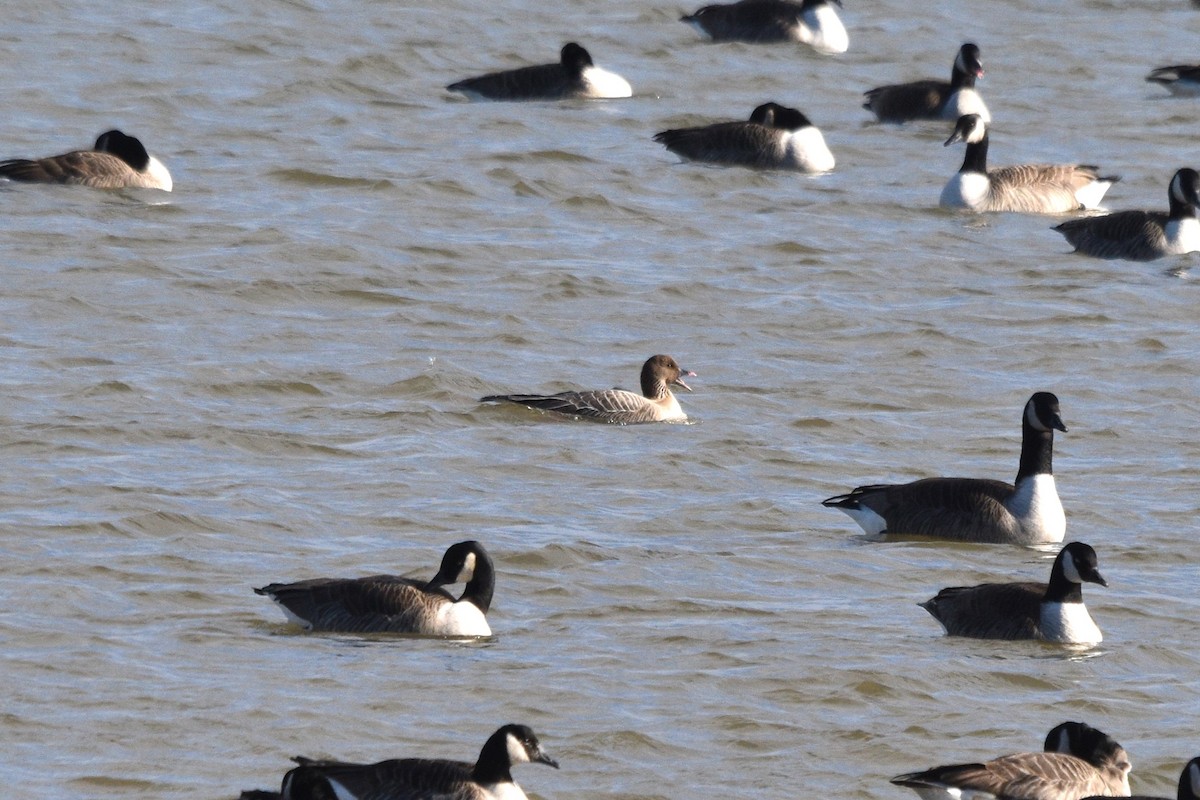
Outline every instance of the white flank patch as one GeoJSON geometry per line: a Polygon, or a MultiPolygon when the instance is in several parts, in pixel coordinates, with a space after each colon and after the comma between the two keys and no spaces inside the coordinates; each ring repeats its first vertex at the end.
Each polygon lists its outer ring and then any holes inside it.
{"type": "Polygon", "coordinates": [[[1109,181],[1094,181],[1075,191],[1075,197],[1085,209],[1094,209],[1099,208],[1104,195],[1113,184],[1109,181]]]}
{"type": "Polygon", "coordinates": [[[1167,254],[1182,254],[1200,250],[1200,221],[1193,217],[1188,217],[1181,220],[1172,220],[1167,223],[1165,231],[1167,242],[1167,254]]]}
{"type": "Polygon", "coordinates": [[[798,33],[800,41],[810,45],[820,52],[828,54],[845,53],[848,48],[848,35],[844,26],[833,7],[827,4],[822,4],[815,9],[804,12],[801,19],[798,33]]]}
{"type": "Polygon", "coordinates": [[[1200,96],[1200,82],[1193,79],[1186,79],[1182,78],[1163,85],[1174,95],[1178,96],[1193,97],[1200,96]]]}
{"type": "Polygon", "coordinates": [[[966,173],[958,172],[951,178],[943,189],[940,198],[940,206],[948,208],[965,208],[973,210],[977,210],[986,199],[990,189],[990,181],[987,176],[979,173],[966,173]]]}
{"type": "Polygon", "coordinates": [[[352,793],[344,786],[334,779],[326,777],[328,782],[338,800],[357,800],[357,796],[352,793]]]}
{"type": "Polygon", "coordinates": [[[145,172],[156,183],[158,188],[164,191],[171,192],[173,188],[173,182],[170,174],[164,164],[156,158],[151,156],[145,172]]]}
{"type": "Polygon", "coordinates": [[[446,602],[438,608],[431,633],[434,635],[449,636],[486,637],[491,635],[491,630],[483,613],[473,603],[464,600],[457,602],[446,602]]]}
{"type": "Polygon", "coordinates": [[[311,631],[314,627],[310,621],[303,619],[296,615],[286,606],[273,597],[271,598],[283,612],[288,621],[300,626],[305,630],[311,631]]]}
{"type": "Polygon", "coordinates": [[[699,20],[694,19],[690,19],[686,22],[706,38],[712,39],[712,36],[699,20]]]}
{"type": "Polygon", "coordinates": [[[632,87],[623,77],[611,72],[594,66],[584,69],[582,76],[583,80],[589,87],[588,96],[595,98],[626,98],[632,96],[632,87]]]}
{"type": "Polygon", "coordinates": [[[855,508],[837,507],[848,515],[870,536],[881,536],[886,529],[886,520],[869,508],[855,508]]]}
{"type": "Polygon", "coordinates": [[[797,169],[807,172],[824,172],[832,170],[835,165],[835,160],[821,133],[816,127],[808,126],[785,135],[784,142],[786,157],[797,169]]]}
{"type": "Polygon", "coordinates": [[[976,90],[972,88],[963,88],[954,93],[947,102],[942,113],[942,119],[955,120],[964,115],[977,113],[985,123],[990,122],[990,114],[984,102],[976,90]]]}
{"type": "Polygon", "coordinates": [[[1017,486],[1015,493],[1006,505],[1009,511],[1015,516],[1031,543],[1054,543],[1061,542],[1065,535],[1065,514],[1057,492],[1053,475],[1039,474],[1022,480],[1017,486]]]}
{"type": "Polygon", "coordinates": [[[1040,624],[1043,637],[1048,641],[1070,644],[1099,644],[1103,639],[1102,633],[1091,617],[1083,603],[1042,603],[1041,608],[1041,617],[1040,624]]]}

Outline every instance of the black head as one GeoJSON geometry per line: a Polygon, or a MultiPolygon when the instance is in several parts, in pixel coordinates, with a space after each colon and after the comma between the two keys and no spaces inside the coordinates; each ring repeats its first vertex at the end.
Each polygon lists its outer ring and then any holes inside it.
{"type": "Polygon", "coordinates": [[[776,110],[783,108],[774,102],[767,102],[755,108],[750,116],[749,121],[769,127],[774,127],[776,110]]]}
{"type": "Polygon", "coordinates": [[[1045,432],[1055,430],[1067,432],[1067,428],[1061,419],[1058,399],[1054,394],[1047,392],[1036,392],[1026,404],[1024,415],[1024,422],[1037,430],[1045,432]]]}
{"type": "Polygon", "coordinates": [[[980,50],[978,46],[972,43],[965,43],[961,47],[956,57],[954,69],[974,78],[983,78],[984,72],[980,56],[980,50]]]}
{"type": "Polygon", "coordinates": [[[142,144],[137,138],[125,135],[119,130],[114,129],[101,134],[97,139],[94,147],[96,151],[106,152],[116,156],[124,161],[136,170],[144,170],[149,164],[150,156],[142,144]]]}
{"type": "Polygon", "coordinates": [[[969,144],[974,144],[983,140],[987,134],[987,126],[981,116],[976,114],[968,114],[959,117],[954,130],[949,138],[943,143],[945,147],[957,142],[965,142],[969,144]]]}
{"type": "Polygon", "coordinates": [[[443,557],[438,573],[429,582],[425,588],[432,589],[446,585],[471,581],[480,562],[489,559],[488,555],[479,542],[473,540],[457,543],[448,548],[443,557]]]}
{"type": "Polygon", "coordinates": [[[807,126],[811,126],[811,121],[800,111],[791,107],[776,106],[772,127],[780,130],[791,131],[795,131],[807,126]]]}
{"type": "Polygon", "coordinates": [[[1079,584],[1086,582],[1095,583],[1107,587],[1107,583],[1098,570],[1098,561],[1096,553],[1092,547],[1081,542],[1073,542],[1065,545],[1056,558],[1055,569],[1060,570],[1065,578],[1072,583],[1079,584]]]}
{"type": "Polygon", "coordinates": [[[585,69],[594,66],[591,56],[586,49],[574,42],[569,42],[561,48],[560,58],[562,66],[573,74],[581,73],[585,69]]]}
{"type": "Polygon", "coordinates": [[[842,1],[843,0],[803,0],[801,9],[806,11],[823,5],[836,5],[839,7],[844,7],[842,1]]]}
{"type": "Polygon", "coordinates": [[[1057,726],[1048,733],[1043,749],[1048,752],[1068,753],[1084,760],[1098,768],[1111,767],[1123,768],[1127,774],[1130,767],[1127,755],[1122,747],[1111,737],[1085,723],[1077,722],[1066,722],[1057,726]]]}
{"type": "Polygon", "coordinates": [[[558,769],[558,763],[543,751],[537,737],[529,727],[523,725],[509,724],[497,730],[485,743],[473,771],[473,777],[478,782],[488,784],[511,780],[511,766],[521,763],[541,763],[558,769]]]}
{"type": "Polygon", "coordinates": [[[660,383],[668,385],[677,385],[688,391],[692,391],[681,378],[685,376],[694,377],[696,373],[682,369],[672,356],[660,354],[653,356],[644,363],[641,375],[641,383],[643,390],[643,394],[649,397],[656,395],[656,388],[660,383]]]}
{"type": "Polygon", "coordinates": [[[1200,187],[1200,176],[1195,169],[1188,168],[1182,168],[1173,176],[1170,186],[1170,195],[1171,199],[1195,208],[1200,206],[1200,195],[1198,191],[1200,187]]]}
{"type": "Polygon", "coordinates": [[[1177,796],[1177,800],[1196,800],[1200,795],[1200,757],[1191,759],[1185,767],[1180,777],[1177,796]]]}

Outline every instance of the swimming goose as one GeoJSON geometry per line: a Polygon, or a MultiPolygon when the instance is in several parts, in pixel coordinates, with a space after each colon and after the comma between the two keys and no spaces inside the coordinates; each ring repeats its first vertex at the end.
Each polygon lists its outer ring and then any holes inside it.
{"type": "Polygon", "coordinates": [[[1022,448],[1015,485],[988,479],[934,477],[903,484],[861,486],[848,493],[824,500],[824,506],[838,508],[853,518],[869,535],[919,536],[973,542],[1028,544],[1062,541],[1065,531],[1065,516],[1056,490],[1052,470],[1053,431],[1067,431],[1060,416],[1057,396],[1047,392],[1037,392],[1026,403],[1022,417],[1022,448]]]}
{"type": "Polygon", "coordinates": [[[521,763],[539,763],[558,768],[558,763],[544,752],[534,732],[526,726],[509,724],[500,728],[485,743],[475,764],[453,760],[417,758],[395,759],[372,764],[357,764],[297,757],[293,759],[299,765],[285,774],[280,792],[251,791],[242,793],[243,800],[524,800],[527,796],[511,776],[511,766],[521,763]]]}
{"type": "Polygon", "coordinates": [[[18,182],[79,185],[105,189],[128,188],[147,188],[172,192],[173,184],[169,171],[157,158],[150,156],[140,141],[117,130],[110,130],[98,136],[93,150],[81,150],[39,159],[12,159],[0,162],[0,178],[18,182]]]}
{"type": "Polygon", "coordinates": [[[1127,754],[1114,739],[1085,724],[1069,722],[1055,727],[1047,737],[1044,751],[1013,754],[982,762],[936,767],[925,771],[905,774],[891,779],[891,783],[912,789],[925,800],[962,800],[966,797],[1014,800],[1078,800],[1090,796],[1129,796],[1128,775],[1130,766],[1127,754]]]}
{"type": "Polygon", "coordinates": [[[1098,207],[1106,191],[1119,178],[1115,176],[1100,177],[1098,167],[1087,165],[1063,165],[1031,164],[1007,166],[988,170],[986,160],[989,141],[988,126],[978,114],[970,114],[959,117],[954,131],[946,141],[945,146],[961,141],[967,143],[965,157],[959,171],[944,187],[940,199],[940,206],[983,212],[1062,213],[1098,207]]]}
{"type": "Polygon", "coordinates": [[[538,100],[624,98],[632,96],[632,88],[624,78],[595,66],[589,52],[578,44],[573,42],[562,46],[559,63],[533,66],[492,73],[459,81],[448,86],[448,90],[462,93],[472,99],[509,101],[538,100]]]}
{"type": "Polygon", "coordinates": [[[443,636],[483,637],[492,635],[485,616],[490,607],[494,589],[494,568],[491,558],[477,541],[466,541],[452,545],[445,553],[438,572],[428,583],[389,575],[380,575],[350,579],[320,578],[285,584],[276,583],[254,590],[256,594],[268,596],[280,606],[287,618],[308,630],[355,633],[393,632],[443,636]],[[466,582],[462,595],[456,600],[440,586],[466,582]]]}
{"type": "Polygon", "coordinates": [[[874,88],[865,93],[866,100],[863,107],[873,112],[880,122],[901,122],[918,119],[942,119],[955,120],[966,114],[977,114],[986,122],[990,122],[990,114],[975,87],[976,80],[984,75],[978,45],[967,43],[962,45],[956,56],[952,69],[951,80],[947,82],[929,79],[874,88]]]}
{"type": "Polygon", "coordinates": [[[509,402],[559,413],[607,423],[628,424],[668,421],[685,421],[687,417],[669,387],[674,384],[691,391],[682,378],[686,376],[694,377],[695,373],[681,368],[670,355],[655,355],[646,361],[641,372],[641,394],[617,388],[591,391],[571,391],[550,395],[520,394],[484,396],[479,402],[509,402]]]}
{"type": "Polygon", "coordinates": [[[1095,257],[1148,261],[1170,255],[1178,255],[1200,250],[1200,193],[1200,176],[1194,169],[1184,168],[1176,172],[1169,185],[1169,212],[1131,210],[1069,220],[1055,227],[1079,253],[1095,257]]]}
{"type": "Polygon", "coordinates": [[[1070,644],[1098,644],[1104,638],[1083,604],[1081,582],[1090,582],[1108,586],[1097,567],[1097,557],[1093,548],[1080,542],[1072,542],[1063,547],[1055,559],[1048,584],[1029,582],[984,584],[971,587],[943,588],[936,596],[920,605],[942,624],[948,635],[988,639],[1033,639],[1070,644]]]}
{"type": "Polygon", "coordinates": [[[769,169],[792,169],[805,172],[823,172],[833,169],[835,161],[820,132],[802,112],[770,102],[755,108],[748,121],[723,122],[706,126],[666,130],[656,134],[653,139],[686,160],[769,169]]]}
{"type": "Polygon", "coordinates": [[[1177,65],[1156,68],[1147,76],[1146,80],[1160,85],[1169,90],[1175,96],[1195,96],[1200,95],[1200,65],[1177,65]]]}
{"type": "MultiPolygon", "coordinates": [[[[1184,768],[1180,776],[1175,800],[1197,800],[1200,795],[1200,757],[1191,759],[1184,768]]],[[[1141,796],[1133,795],[1129,800],[1170,800],[1167,798],[1161,798],[1149,796],[1141,796]]]]}
{"type": "Polygon", "coordinates": [[[848,48],[848,34],[832,4],[842,5],[841,0],[802,0],[796,3],[789,0],[741,0],[735,3],[704,6],[692,14],[682,16],[681,21],[691,24],[701,33],[718,42],[733,41],[752,43],[798,42],[810,45],[819,52],[826,54],[844,53],[848,48]]]}

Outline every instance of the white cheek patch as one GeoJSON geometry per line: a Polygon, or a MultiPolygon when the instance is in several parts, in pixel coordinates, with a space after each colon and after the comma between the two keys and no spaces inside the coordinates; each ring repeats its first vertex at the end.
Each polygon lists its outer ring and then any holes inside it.
{"type": "Polygon", "coordinates": [[[1068,552],[1063,559],[1063,571],[1066,578],[1073,583],[1081,584],[1083,582],[1073,555],[1068,552]]]}
{"type": "Polygon", "coordinates": [[[1041,431],[1045,431],[1049,429],[1038,419],[1034,403],[1031,401],[1027,403],[1025,414],[1025,418],[1034,429],[1041,431]]]}
{"type": "Polygon", "coordinates": [[[523,763],[528,763],[530,760],[524,744],[520,742],[517,738],[510,733],[506,737],[509,759],[512,764],[523,763]]]}
{"type": "Polygon", "coordinates": [[[456,582],[468,582],[473,578],[476,565],[476,555],[473,553],[469,553],[464,560],[463,566],[458,573],[456,582]]]}
{"type": "Polygon", "coordinates": [[[1187,766],[1187,773],[1192,795],[1195,796],[1200,795],[1200,765],[1195,760],[1187,766]]]}

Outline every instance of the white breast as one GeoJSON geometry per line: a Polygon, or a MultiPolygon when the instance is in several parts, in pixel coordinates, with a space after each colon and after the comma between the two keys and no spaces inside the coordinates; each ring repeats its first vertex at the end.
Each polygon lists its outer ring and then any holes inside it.
{"type": "Polygon", "coordinates": [[[486,793],[490,800],[527,800],[527,796],[519,786],[514,782],[504,782],[482,787],[486,793]]]}
{"type": "Polygon", "coordinates": [[[1061,542],[1065,535],[1065,514],[1057,492],[1053,475],[1039,474],[1022,480],[1017,486],[1014,495],[1005,505],[1018,521],[1031,542],[1061,542]]]}
{"type": "Polygon", "coordinates": [[[942,119],[955,120],[964,115],[977,113],[985,123],[990,122],[990,115],[984,102],[976,90],[972,88],[963,88],[954,93],[947,101],[942,113],[942,119]]]}
{"type": "Polygon", "coordinates": [[[632,89],[630,84],[621,76],[598,67],[593,66],[585,69],[582,75],[583,80],[589,87],[588,93],[590,97],[599,98],[626,98],[632,96],[632,89]]]}
{"type": "Polygon", "coordinates": [[[1193,217],[1188,217],[1181,220],[1173,220],[1168,222],[1165,230],[1168,254],[1182,254],[1200,250],[1200,221],[1193,217]]]}
{"type": "Polygon", "coordinates": [[[448,636],[477,636],[482,637],[491,636],[491,631],[484,615],[475,604],[465,601],[450,603],[445,603],[438,608],[434,626],[435,635],[448,636]]]}
{"type": "Polygon", "coordinates": [[[948,181],[941,194],[940,206],[950,208],[965,208],[976,210],[980,208],[987,198],[990,191],[990,182],[987,176],[979,173],[964,173],[958,172],[948,181]]]}
{"type": "Polygon", "coordinates": [[[807,172],[825,172],[833,169],[836,162],[821,133],[817,128],[809,126],[787,134],[784,139],[785,158],[798,169],[807,172]]]}
{"type": "Polygon", "coordinates": [[[1072,644],[1099,644],[1104,637],[1083,603],[1070,603],[1042,603],[1040,626],[1044,640],[1072,644]]]}
{"type": "Polygon", "coordinates": [[[798,35],[801,42],[808,44],[820,52],[831,54],[847,52],[848,46],[848,36],[845,28],[835,11],[829,4],[822,4],[815,9],[806,11],[801,18],[798,35]]]}
{"type": "Polygon", "coordinates": [[[683,421],[688,419],[680,404],[672,392],[661,405],[659,405],[658,419],[661,421],[683,421]]]}

